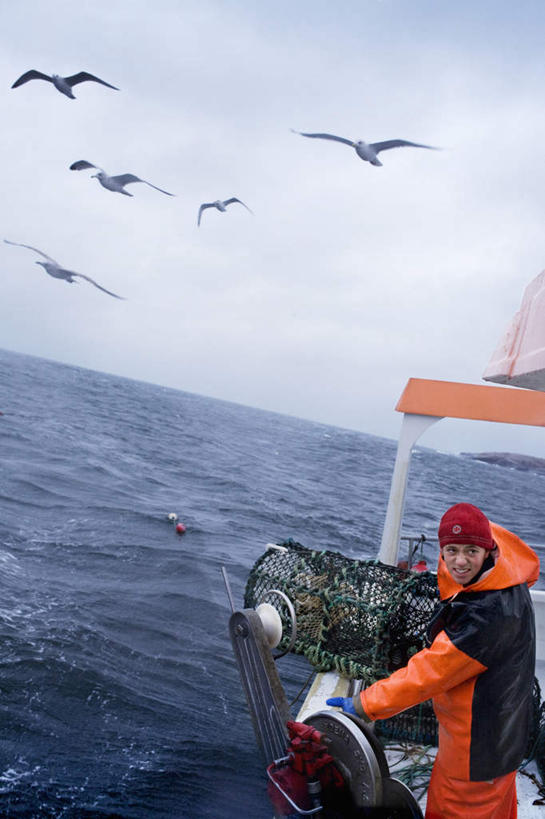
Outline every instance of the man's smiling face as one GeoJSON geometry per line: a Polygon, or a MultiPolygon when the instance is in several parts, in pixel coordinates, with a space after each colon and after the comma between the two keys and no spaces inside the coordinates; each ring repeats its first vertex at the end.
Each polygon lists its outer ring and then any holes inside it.
{"type": "Polygon", "coordinates": [[[441,552],[447,568],[452,578],[459,584],[464,585],[471,582],[480,570],[489,551],[481,547],[471,544],[450,543],[441,548],[441,552]]]}

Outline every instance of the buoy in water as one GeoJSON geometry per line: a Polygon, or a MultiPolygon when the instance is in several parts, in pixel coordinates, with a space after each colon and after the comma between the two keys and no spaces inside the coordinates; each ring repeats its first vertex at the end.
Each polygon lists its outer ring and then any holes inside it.
{"type": "Polygon", "coordinates": [[[177,523],[176,528],[175,526],[176,531],[179,535],[183,535],[186,531],[186,526],[182,523],[177,523]]]}
{"type": "Polygon", "coordinates": [[[168,520],[173,523],[177,521],[178,519],[178,517],[176,513],[172,512],[168,514],[168,520]]]}

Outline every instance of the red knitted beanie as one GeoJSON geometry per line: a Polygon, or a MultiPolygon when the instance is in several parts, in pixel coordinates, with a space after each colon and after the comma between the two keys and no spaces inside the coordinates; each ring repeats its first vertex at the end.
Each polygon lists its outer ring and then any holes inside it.
{"type": "Polygon", "coordinates": [[[471,544],[490,550],[494,548],[494,544],[488,519],[479,508],[469,503],[457,503],[447,510],[441,519],[438,532],[439,541],[441,548],[450,543],[471,544]]]}

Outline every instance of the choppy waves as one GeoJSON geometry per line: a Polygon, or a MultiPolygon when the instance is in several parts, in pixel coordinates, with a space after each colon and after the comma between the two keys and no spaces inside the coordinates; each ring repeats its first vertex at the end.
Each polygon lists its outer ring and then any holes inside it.
{"type": "MultiPolygon", "coordinates": [[[[10,353],[0,353],[3,416],[0,420],[0,672],[2,732],[0,747],[0,815],[8,817],[121,817],[131,819],[270,817],[263,774],[227,634],[228,602],[220,569],[226,565],[237,604],[242,603],[246,573],[269,541],[291,537],[318,548],[333,548],[354,556],[375,556],[380,539],[395,451],[395,442],[10,353]],[[186,536],[178,538],[166,515],[173,510],[187,526],[186,536]]],[[[433,537],[438,517],[447,504],[463,497],[483,506],[490,515],[534,544],[542,542],[541,513],[545,478],[421,450],[414,461],[405,517],[408,531],[433,537]]],[[[302,658],[286,658],[279,669],[290,696],[299,690],[309,671],[302,658]]],[[[433,563],[435,546],[426,543],[425,556],[433,563]]]]}

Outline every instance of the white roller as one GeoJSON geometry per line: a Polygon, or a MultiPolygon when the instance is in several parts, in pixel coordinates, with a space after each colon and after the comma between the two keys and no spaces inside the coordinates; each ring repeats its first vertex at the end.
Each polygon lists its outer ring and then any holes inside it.
{"type": "Polygon", "coordinates": [[[257,606],[256,611],[260,618],[262,623],[269,647],[273,649],[279,644],[282,637],[282,622],[279,614],[276,608],[272,605],[268,603],[262,603],[257,606]]]}

